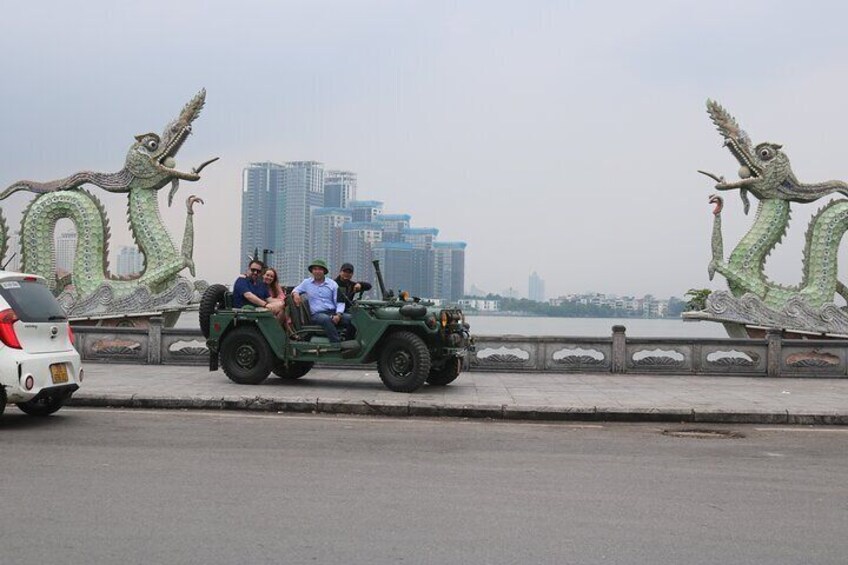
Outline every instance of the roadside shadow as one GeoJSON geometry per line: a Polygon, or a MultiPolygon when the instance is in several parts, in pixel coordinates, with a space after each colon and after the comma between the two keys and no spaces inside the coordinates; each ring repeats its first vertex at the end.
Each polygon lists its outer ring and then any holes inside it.
{"type": "Polygon", "coordinates": [[[379,378],[375,378],[373,382],[369,380],[359,380],[355,381],[345,380],[339,380],[320,378],[311,378],[304,377],[299,379],[283,379],[279,378],[273,379],[270,378],[262,384],[276,387],[318,389],[316,388],[335,389],[378,390],[385,388],[382,382],[379,378]]]}
{"type": "Polygon", "coordinates": [[[0,432],[6,431],[44,429],[62,425],[65,418],[60,414],[55,414],[45,417],[36,417],[25,414],[16,409],[13,405],[9,405],[0,417],[0,432]]]}

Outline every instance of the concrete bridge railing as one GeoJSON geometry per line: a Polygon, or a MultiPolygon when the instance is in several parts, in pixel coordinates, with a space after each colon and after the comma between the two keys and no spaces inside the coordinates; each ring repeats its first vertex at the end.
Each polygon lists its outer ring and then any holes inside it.
{"type": "MultiPolygon", "coordinates": [[[[468,356],[467,369],[474,371],[521,372],[730,375],[739,376],[802,377],[848,377],[848,340],[782,340],[779,331],[770,332],[766,339],[666,338],[627,338],[624,326],[613,326],[611,337],[584,337],[562,336],[538,337],[516,336],[475,336],[476,351],[468,356]]],[[[149,329],[97,327],[79,327],[74,329],[77,348],[86,362],[182,365],[208,365],[208,353],[202,333],[194,329],[164,329],[160,320],[153,319],[149,329]]]]}

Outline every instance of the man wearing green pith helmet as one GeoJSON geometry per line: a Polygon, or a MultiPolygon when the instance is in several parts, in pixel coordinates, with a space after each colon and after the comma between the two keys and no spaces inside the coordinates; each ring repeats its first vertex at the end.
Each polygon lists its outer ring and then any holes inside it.
{"type": "Polygon", "coordinates": [[[338,301],[338,284],[333,280],[326,277],[329,272],[326,262],[317,258],[310,263],[308,269],[312,276],[303,280],[292,292],[293,300],[298,307],[302,304],[301,294],[307,296],[312,321],[322,327],[331,342],[337,342],[341,341],[338,328],[350,327],[351,316],[345,313],[345,304],[338,301]]]}

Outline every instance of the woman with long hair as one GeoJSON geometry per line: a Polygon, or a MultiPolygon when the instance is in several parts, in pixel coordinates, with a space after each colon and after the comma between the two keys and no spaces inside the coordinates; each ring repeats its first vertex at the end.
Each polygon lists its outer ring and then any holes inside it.
{"type": "Polygon", "coordinates": [[[279,282],[278,275],[275,269],[269,266],[264,272],[263,277],[263,281],[269,289],[270,295],[272,299],[285,300],[285,292],[279,282]]]}
{"type": "Polygon", "coordinates": [[[270,295],[267,301],[268,305],[266,306],[275,316],[281,323],[285,324],[285,302],[286,294],[279,282],[277,271],[271,267],[267,267],[263,274],[263,281],[269,289],[270,295]]]}

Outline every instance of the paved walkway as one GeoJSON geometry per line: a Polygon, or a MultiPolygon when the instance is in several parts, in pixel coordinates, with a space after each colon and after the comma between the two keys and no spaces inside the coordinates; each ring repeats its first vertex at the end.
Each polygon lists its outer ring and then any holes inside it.
{"type": "Polygon", "coordinates": [[[848,425],[848,379],[778,379],[733,377],[658,376],[466,372],[448,387],[425,387],[412,394],[394,393],[383,387],[375,368],[368,371],[315,369],[298,381],[285,381],[272,375],[261,386],[235,385],[221,371],[211,372],[203,367],[121,365],[85,363],[86,379],[71,401],[71,405],[152,408],[228,409],[407,416],[471,417],[505,419],[656,421],[777,424],[819,424],[848,425]]]}

